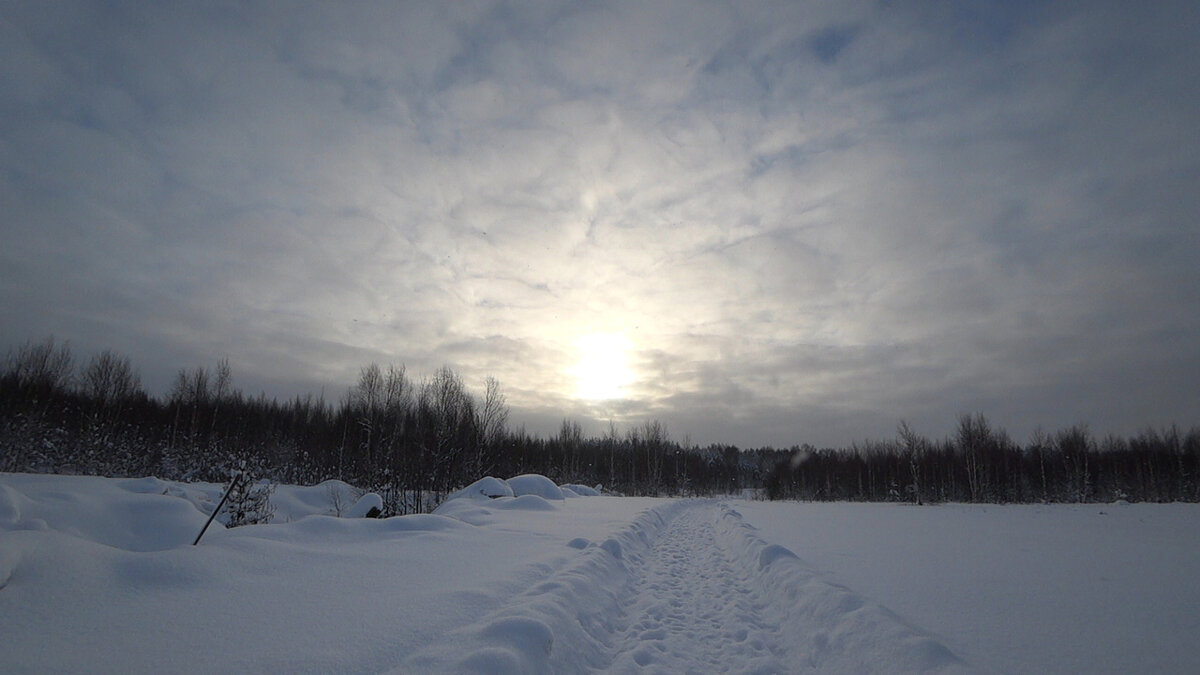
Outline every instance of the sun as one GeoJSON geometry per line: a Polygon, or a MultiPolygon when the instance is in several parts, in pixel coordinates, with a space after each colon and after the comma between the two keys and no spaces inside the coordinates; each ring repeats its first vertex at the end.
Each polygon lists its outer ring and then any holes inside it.
{"type": "Polygon", "coordinates": [[[596,333],[584,336],[578,339],[575,344],[579,353],[579,360],[569,372],[576,378],[576,398],[591,400],[607,400],[623,398],[625,394],[624,388],[633,381],[633,374],[628,365],[629,340],[622,335],[614,333],[596,333]]]}

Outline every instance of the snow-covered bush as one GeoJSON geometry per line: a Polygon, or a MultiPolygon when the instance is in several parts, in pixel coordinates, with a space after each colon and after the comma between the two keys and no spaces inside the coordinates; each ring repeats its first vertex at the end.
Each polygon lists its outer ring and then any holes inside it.
{"type": "Polygon", "coordinates": [[[351,504],[352,495],[347,487],[339,481],[326,481],[326,491],[330,501],[330,509],[335,517],[342,517],[344,511],[348,509],[351,504]]]}
{"type": "Polygon", "coordinates": [[[236,473],[232,479],[232,490],[228,483],[225,489],[230,491],[223,510],[227,517],[226,526],[231,528],[247,525],[270,523],[274,513],[274,507],[269,500],[275,489],[275,485],[268,481],[255,481],[248,475],[236,473]]]}

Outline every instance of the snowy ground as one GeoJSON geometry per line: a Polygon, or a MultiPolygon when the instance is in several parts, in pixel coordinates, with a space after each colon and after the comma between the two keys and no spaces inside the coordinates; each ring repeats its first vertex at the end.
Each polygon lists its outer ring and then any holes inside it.
{"type": "Polygon", "coordinates": [[[1200,507],[1187,505],[1103,507],[911,508],[856,505],[768,504],[738,501],[571,497],[546,481],[533,478],[483,484],[498,500],[470,491],[433,514],[378,520],[333,517],[353,511],[349,486],[280,487],[275,496],[278,523],[227,530],[216,524],[196,548],[190,545],[219,496],[219,487],[159,481],[0,474],[0,672],[25,672],[568,672],[966,672],[974,669],[1019,672],[1197,672],[1200,658],[1188,642],[1198,633],[1195,615],[1200,507]],[[1065,600],[1039,603],[1058,590],[1065,600]]]}
{"type": "Polygon", "coordinates": [[[906,505],[739,502],[734,505],[765,539],[790,547],[829,578],[875,600],[929,631],[977,667],[1012,673],[1200,673],[1200,504],[1030,505],[943,505],[916,507],[906,505]]]}

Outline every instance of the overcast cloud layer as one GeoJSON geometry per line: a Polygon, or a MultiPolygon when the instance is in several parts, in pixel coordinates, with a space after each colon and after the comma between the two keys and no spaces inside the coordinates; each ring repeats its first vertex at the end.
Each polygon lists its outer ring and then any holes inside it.
{"type": "Polygon", "coordinates": [[[545,434],[564,416],[629,424],[658,417],[676,438],[742,445],[832,444],[892,436],[899,419],[934,437],[947,433],[962,412],[982,411],[1017,438],[1083,421],[1099,434],[1200,420],[1200,45],[1196,2],[969,2],[593,3],[1,2],[0,7],[0,348],[53,334],[82,356],[108,346],[131,356],[153,393],[164,393],[174,371],[229,357],[238,388],[278,396],[321,391],[336,400],[367,362],[402,363],[417,377],[447,363],[477,390],[489,373],[503,383],[517,422],[545,434]],[[600,331],[627,337],[635,379],[620,402],[579,402],[571,373],[579,337],[600,331]]]}

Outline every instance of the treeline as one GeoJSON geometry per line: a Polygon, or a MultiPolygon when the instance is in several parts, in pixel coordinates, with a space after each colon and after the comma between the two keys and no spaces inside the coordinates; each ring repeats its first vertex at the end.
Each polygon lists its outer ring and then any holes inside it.
{"type": "Polygon", "coordinates": [[[480,395],[472,393],[453,369],[445,367],[416,383],[401,366],[363,366],[356,383],[334,402],[307,394],[287,400],[248,396],[235,388],[229,361],[179,370],[166,397],[148,396],[129,357],[106,350],[78,362],[68,346],[51,338],[10,349],[0,369],[0,471],[136,476],[153,475],[168,479],[222,482],[237,468],[280,483],[313,484],[334,477],[382,495],[387,515],[428,510],[450,491],[486,475],[543,474],[560,483],[583,483],[630,495],[733,495],[749,489],[774,499],[894,501],[1030,502],[1035,501],[1200,501],[1200,431],[1148,430],[1134,437],[1094,439],[1083,426],[1036,436],[1021,446],[978,414],[963,416],[953,437],[933,442],[901,424],[896,439],[860,443],[845,449],[701,447],[671,439],[664,425],[652,420],[619,432],[613,424],[600,437],[584,437],[580,424],[565,419],[557,435],[546,439],[508,428],[509,409],[500,383],[488,377],[480,395]]]}
{"type": "Polygon", "coordinates": [[[1109,436],[1096,440],[1085,426],[1074,426],[1051,434],[1038,431],[1024,446],[1015,442],[1002,429],[994,428],[982,414],[960,416],[954,436],[934,442],[901,423],[895,440],[857,444],[846,450],[815,449],[807,446],[794,449],[791,458],[776,465],[766,477],[764,486],[770,499],[939,502],[988,502],[993,503],[1143,501],[1200,501],[1200,428],[1182,434],[1176,427],[1160,431],[1148,429],[1131,438],[1109,436]]]}
{"type": "Polygon", "coordinates": [[[651,421],[619,434],[614,426],[602,438],[585,438],[578,423],[565,420],[557,437],[541,439],[508,427],[509,409],[499,381],[488,377],[481,396],[472,394],[457,373],[447,366],[415,383],[401,366],[363,366],[357,381],[337,402],[306,394],[283,402],[263,395],[250,398],[234,387],[229,361],[178,371],[170,392],[163,398],[148,396],[129,357],[105,350],[79,363],[67,345],[50,338],[10,350],[0,370],[0,471],[140,476],[153,475],[169,479],[222,482],[237,468],[277,482],[312,484],[334,477],[382,495],[387,515],[427,510],[448,492],[485,475],[545,474],[557,482],[585,483],[623,494],[716,494],[757,485],[773,461],[727,447],[685,448],[670,439],[664,425],[651,421]]]}

